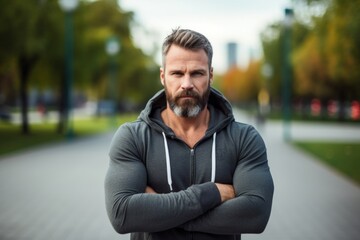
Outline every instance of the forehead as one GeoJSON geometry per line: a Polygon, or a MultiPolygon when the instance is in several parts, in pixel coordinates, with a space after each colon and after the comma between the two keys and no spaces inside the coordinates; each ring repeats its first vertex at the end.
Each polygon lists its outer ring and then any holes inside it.
{"type": "Polygon", "coordinates": [[[167,68],[170,67],[193,67],[202,68],[204,67],[208,68],[208,57],[206,53],[203,49],[195,50],[191,50],[185,49],[176,45],[172,45],[169,50],[165,58],[165,64],[167,68]]]}

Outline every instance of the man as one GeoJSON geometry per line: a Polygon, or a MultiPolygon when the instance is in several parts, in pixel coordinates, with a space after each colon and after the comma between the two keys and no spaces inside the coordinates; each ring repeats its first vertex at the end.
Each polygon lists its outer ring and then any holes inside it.
{"type": "Polygon", "coordinates": [[[108,215],[115,230],[120,233],[131,233],[131,239],[162,239],[166,240],[181,239],[240,239],[242,233],[259,233],[264,230],[270,215],[273,192],[273,181],[269,170],[264,142],[255,129],[248,125],[235,122],[229,102],[217,91],[210,87],[213,80],[212,55],[212,47],[206,37],[192,30],[175,29],[163,42],[163,65],[160,71],[161,84],[165,87],[153,97],[141,113],[137,121],[125,124],[120,127],[112,140],[110,152],[110,163],[105,182],[106,204],[108,215]]]}

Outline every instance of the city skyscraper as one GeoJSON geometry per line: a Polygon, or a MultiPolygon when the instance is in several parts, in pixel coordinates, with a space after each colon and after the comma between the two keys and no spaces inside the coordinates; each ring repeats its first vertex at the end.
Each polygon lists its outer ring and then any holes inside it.
{"type": "Polygon", "coordinates": [[[238,65],[237,58],[237,47],[238,47],[237,43],[233,42],[229,42],[227,45],[227,61],[228,65],[227,66],[229,70],[231,68],[238,65]]]}

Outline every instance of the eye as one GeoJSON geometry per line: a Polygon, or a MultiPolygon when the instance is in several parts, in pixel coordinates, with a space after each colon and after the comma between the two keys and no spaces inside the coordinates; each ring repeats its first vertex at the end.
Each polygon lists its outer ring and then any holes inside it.
{"type": "Polygon", "coordinates": [[[191,74],[193,78],[194,77],[201,77],[205,75],[206,74],[202,71],[196,71],[191,74]]]}
{"type": "Polygon", "coordinates": [[[183,73],[179,71],[178,71],[171,72],[171,75],[176,77],[180,77],[184,74],[183,73]]]}

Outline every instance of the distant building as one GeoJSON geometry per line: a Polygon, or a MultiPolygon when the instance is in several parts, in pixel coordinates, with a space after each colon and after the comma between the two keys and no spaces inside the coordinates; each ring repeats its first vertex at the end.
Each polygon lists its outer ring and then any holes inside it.
{"type": "Polygon", "coordinates": [[[233,42],[229,42],[227,45],[227,53],[228,64],[227,66],[229,70],[231,68],[238,65],[237,60],[237,43],[233,42]]]}

